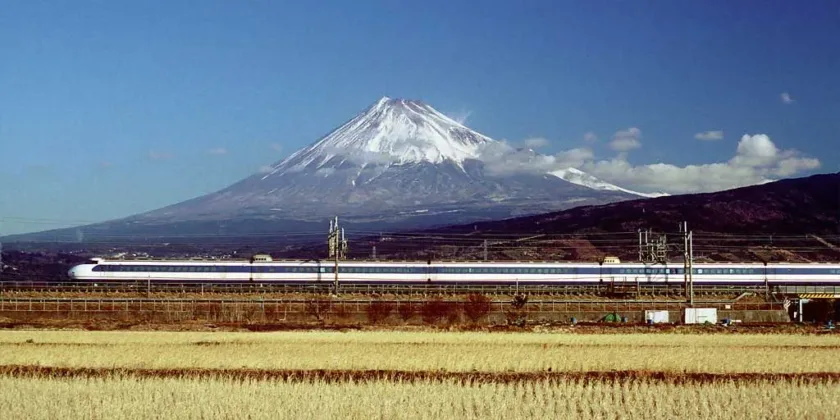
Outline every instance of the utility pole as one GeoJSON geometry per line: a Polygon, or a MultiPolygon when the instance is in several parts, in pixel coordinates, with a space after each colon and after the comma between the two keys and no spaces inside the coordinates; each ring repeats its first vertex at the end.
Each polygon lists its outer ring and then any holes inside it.
{"type": "Polygon", "coordinates": [[[639,262],[644,262],[645,258],[644,257],[644,253],[642,241],[642,230],[638,229],[639,238],[638,245],[638,256],[639,262]]]}
{"type": "MultiPolygon", "coordinates": [[[[690,304],[693,308],[694,304],[694,294],[693,271],[693,232],[690,231],[688,234],[689,252],[689,267],[690,271],[689,275],[690,287],[690,304]]],[[[687,228],[687,221],[686,226],[687,228]]]]}
{"type": "Polygon", "coordinates": [[[487,261],[488,259],[488,240],[486,239],[484,239],[483,246],[483,257],[484,261],[487,261]]]}
{"type": "Polygon", "coordinates": [[[328,242],[329,256],[334,258],[334,292],[337,296],[339,288],[339,260],[345,258],[346,258],[347,244],[344,232],[344,229],[339,227],[338,217],[333,218],[335,219],[330,221],[330,228],[328,238],[328,242]]]}
{"type": "Polygon", "coordinates": [[[687,222],[684,221],[681,227],[681,230],[683,234],[684,244],[684,283],[686,286],[686,294],[689,301],[689,305],[693,307],[694,303],[693,276],[693,236],[692,232],[689,232],[687,226],[687,222]]]}

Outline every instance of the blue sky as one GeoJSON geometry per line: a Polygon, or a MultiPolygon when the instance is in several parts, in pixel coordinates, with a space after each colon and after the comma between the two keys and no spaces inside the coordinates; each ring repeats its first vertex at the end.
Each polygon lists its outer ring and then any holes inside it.
{"type": "Polygon", "coordinates": [[[717,189],[782,177],[840,171],[840,5],[833,1],[482,1],[359,1],[286,2],[282,1],[6,2],[0,13],[0,234],[55,228],[125,216],[170,204],[220,189],[310,143],[383,96],[418,98],[453,116],[466,117],[467,125],[493,138],[517,144],[539,137],[543,152],[564,157],[597,176],[627,187],[676,193],[717,189]]]}

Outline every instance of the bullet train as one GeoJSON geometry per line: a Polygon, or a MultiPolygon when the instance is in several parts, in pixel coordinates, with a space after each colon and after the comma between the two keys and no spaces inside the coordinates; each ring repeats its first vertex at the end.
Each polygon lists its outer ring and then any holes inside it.
{"type": "MultiPolygon", "coordinates": [[[[443,262],[343,261],[339,264],[338,275],[340,283],[349,284],[583,284],[614,282],[679,284],[686,280],[682,263],[649,265],[638,263],[622,263],[617,258],[608,258],[599,263],[533,262],[443,262]]],[[[119,260],[93,259],[89,263],[78,265],[69,270],[68,275],[74,281],[92,283],[126,282],[183,283],[275,283],[302,284],[335,281],[334,263],[330,261],[274,261],[268,256],[258,256],[246,261],[214,260],[119,260]]],[[[691,271],[694,284],[814,284],[840,284],[840,263],[745,263],[695,263],[691,271]]]]}

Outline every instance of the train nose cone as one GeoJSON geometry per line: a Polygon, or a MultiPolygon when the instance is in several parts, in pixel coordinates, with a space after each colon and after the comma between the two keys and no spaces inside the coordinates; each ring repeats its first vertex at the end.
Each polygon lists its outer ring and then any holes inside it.
{"type": "Polygon", "coordinates": [[[68,270],[68,275],[71,279],[75,279],[76,277],[76,269],[74,268],[70,268],[72,269],[68,270]]]}

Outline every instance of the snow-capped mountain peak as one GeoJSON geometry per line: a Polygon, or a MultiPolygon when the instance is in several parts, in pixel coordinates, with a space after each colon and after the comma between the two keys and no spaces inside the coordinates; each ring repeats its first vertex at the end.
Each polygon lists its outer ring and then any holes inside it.
{"type": "Polygon", "coordinates": [[[435,164],[450,161],[459,166],[467,159],[478,159],[480,146],[495,141],[467,127],[420,101],[395,98],[384,97],[350,120],[312,145],[297,152],[278,164],[269,175],[288,170],[299,170],[307,167],[317,169],[329,164],[334,166],[349,161],[361,166],[385,164],[401,164],[426,162],[435,164]]]}
{"type": "Polygon", "coordinates": [[[665,193],[643,193],[623,188],[606,182],[596,177],[572,167],[554,171],[548,173],[574,184],[579,185],[596,190],[607,191],[618,191],[643,197],[652,198],[669,195],[665,193]]]}

